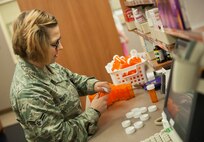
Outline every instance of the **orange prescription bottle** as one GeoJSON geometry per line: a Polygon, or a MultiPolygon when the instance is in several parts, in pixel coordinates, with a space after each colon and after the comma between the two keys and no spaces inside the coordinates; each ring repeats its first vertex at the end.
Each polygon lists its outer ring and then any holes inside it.
{"type": "MultiPolygon", "coordinates": [[[[107,105],[109,106],[115,102],[123,100],[127,100],[133,98],[135,96],[133,91],[132,86],[131,84],[120,84],[116,85],[110,84],[111,88],[111,92],[107,94],[105,93],[99,92],[98,95],[99,93],[99,97],[101,97],[105,95],[108,95],[108,100],[107,105]]],[[[96,95],[97,94],[92,94],[94,95],[88,95],[90,102],[92,102],[92,101],[96,95]]]]}
{"type": "Polygon", "coordinates": [[[153,104],[154,103],[158,102],[157,94],[156,93],[154,84],[151,84],[147,86],[147,90],[153,104]]]}

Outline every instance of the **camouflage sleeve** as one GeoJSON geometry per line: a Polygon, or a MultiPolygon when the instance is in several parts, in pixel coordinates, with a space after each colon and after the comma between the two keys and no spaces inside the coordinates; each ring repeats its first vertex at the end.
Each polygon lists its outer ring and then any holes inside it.
{"type": "Polygon", "coordinates": [[[62,141],[60,142],[77,141],[87,141],[88,136],[94,134],[96,131],[97,127],[96,125],[99,118],[96,111],[90,108],[78,116],[73,119],[69,119],[66,121],[59,107],[56,107],[50,94],[44,90],[35,89],[25,89],[18,94],[19,98],[17,100],[18,109],[19,111],[20,121],[24,125],[28,135],[26,137],[32,141],[44,141],[55,142],[62,141]]]}
{"type": "Polygon", "coordinates": [[[80,96],[84,96],[88,94],[92,94],[97,93],[94,90],[94,85],[98,80],[93,77],[88,77],[84,75],[80,75],[76,73],[74,73],[67,69],[59,65],[59,66],[61,69],[62,70],[66,72],[67,76],[77,88],[79,92],[80,96]]]}

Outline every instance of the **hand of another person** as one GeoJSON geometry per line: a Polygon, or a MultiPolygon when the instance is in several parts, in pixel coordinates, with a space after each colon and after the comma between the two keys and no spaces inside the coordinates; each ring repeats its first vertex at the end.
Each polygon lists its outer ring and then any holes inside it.
{"type": "Polygon", "coordinates": [[[110,93],[111,89],[111,88],[108,82],[104,82],[100,81],[98,82],[96,82],[94,86],[94,90],[97,92],[108,93],[110,93]]]}
{"type": "Polygon", "coordinates": [[[92,101],[90,106],[92,106],[90,107],[97,110],[101,113],[104,112],[107,108],[107,103],[108,95],[107,95],[100,97],[99,96],[97,93],[96,95],[92,101]]]}

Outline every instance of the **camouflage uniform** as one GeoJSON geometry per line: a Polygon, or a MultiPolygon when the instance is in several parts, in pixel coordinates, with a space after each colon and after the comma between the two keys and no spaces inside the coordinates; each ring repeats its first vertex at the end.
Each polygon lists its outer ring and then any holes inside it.
{"type": "Polygon", "coordinates": [[[93,88],[94,84],[97,80],[92,77],[91,78],[73,73],[69,70],[63,67],[56,63],[49,65],[46,70],[41,70],[28,63],[21,59],[18,64],[17,64],[11,87],[10,97],[13,110],[16,112],[17,118],[24,130],[27,141],[38,142],[62,142],[75,141],[79,142],[83,141],[87,141],[88,137],[96,132],[97,127],[97,123],[99,116],[97,112],[93,109],[89,108],[82,112],[79,96],[95,93],[93,88]]]}

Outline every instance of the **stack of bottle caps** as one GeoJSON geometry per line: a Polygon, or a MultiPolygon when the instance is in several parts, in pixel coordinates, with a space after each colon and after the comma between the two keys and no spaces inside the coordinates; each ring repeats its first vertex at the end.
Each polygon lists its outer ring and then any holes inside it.
{"type": "MultiPolygon", "coordinates": [[[[110,84],[111,88],[111,92],[109,94],[100,92],[98,93],[99,95],[99,97],[101,97],[105,95],[108,95],[108,103],[107,105],[109,106],[115,102],[123,100],[127,100],[133,98],[135,96],[133,91],[132,86],[131,84],[124,84],[116,85],[110,84]]],[[[97,94],[95,94],[87,96],[89,97],[90,102],[93,100],[96,95],[97,94]]]]}

